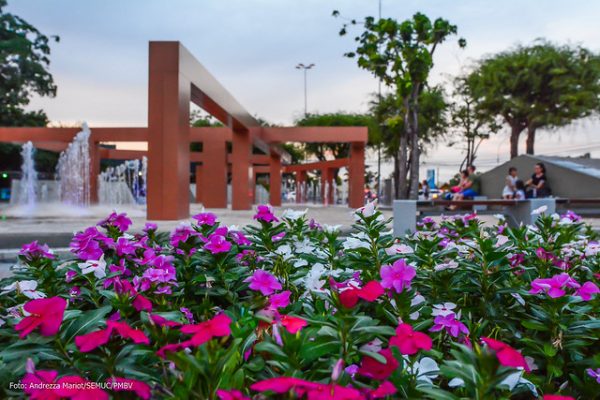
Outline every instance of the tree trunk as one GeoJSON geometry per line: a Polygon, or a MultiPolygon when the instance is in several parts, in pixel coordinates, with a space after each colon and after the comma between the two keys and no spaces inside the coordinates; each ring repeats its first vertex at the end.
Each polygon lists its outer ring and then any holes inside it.
{"type": "Polygon", "coordinates": [[[409,103],[409,99],[405,98],[403,101],[405,109],[404,124],[404,131],[400,138],[400,145],[398,158],[399,166],[398,175],[396,178],[398,199],[406,199],[408,193],[407,188],[408,158],[409,153],[408,148],[411,131],[410,123],[408,123],[410,116],[409,103]]]}
{"type": "Polygon", "coordinates": [[[536,128],[533,124],[529,124],[527,128],[526,150],[526,154],[533,155],[534,153],[534,148],[535,138],[536,128]]]}
{"type": "Polygon", "coordinates": [[[394,187],[394,191],[393,193],[394,199],[398,199],[399,197],[398,183],[399,171],[399,152],[397,152],[393,155],[394,169],[393,179],[394,187]]]}
{"type": "Polygon", "coordinates": [[[518,143],[520,135],[524,128],[517,122],[512,124],[511,123],[510,145],[510,159],[514,158],[518,156],[518,143]]]}
{"type": "Polygon", "coordinates": [[[410,108],[411,106],[411,154],[410,177],[409,199],[418,200],[419,184],[420,155],[418,121],[418,107],[419,85],[417,84],[413,90],[410,108]]]}

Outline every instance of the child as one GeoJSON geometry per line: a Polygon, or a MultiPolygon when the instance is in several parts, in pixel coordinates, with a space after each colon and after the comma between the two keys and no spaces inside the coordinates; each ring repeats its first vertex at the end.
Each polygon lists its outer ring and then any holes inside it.
{"type": "Polygon", "coordinates": [[[502,197],[505,199],[513,199],[517,190],[516,187],[516,183],[518,179],[517,173],[517,169],[514,167],[510,167],[508,171],[508,175],[506,177],[505,181],[505,185],[502,192],[502,197]]]}
{"type": "Polygon", "coordinates": [[[525,185],[523,181],[519,179],[515,181],[515,186],[514,199],[519,200],[523,200],[526,198],[525,193],[525,185]]]}

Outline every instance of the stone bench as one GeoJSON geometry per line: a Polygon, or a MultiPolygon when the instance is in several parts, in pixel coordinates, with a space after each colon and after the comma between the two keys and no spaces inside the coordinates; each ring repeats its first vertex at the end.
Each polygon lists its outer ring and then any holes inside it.
{"type": "Polygon", "coordinates": [[[433,207],[448,206],[452,205],[460,207],[470,207],[474,210],[478,210],[474,207],[483,207],[486,209],[490,206],[503,206],[502,212],[507,218],[509,225],[516,226],[523,224],[529,225],[534,223],[540,215],[531,213],[542,206],[547,206],[545,213],[550,214],[554,213],[556,209],[556,198],[540,198],[538,199],[516,200],[491,200],[483,199],[455,201],[449,200],[435,200],[427,201],[405,200],[394,200],[393,205],[393,230],[396,237],[415,231],[417,222],[419,209],[427,207],[433,207]]]}

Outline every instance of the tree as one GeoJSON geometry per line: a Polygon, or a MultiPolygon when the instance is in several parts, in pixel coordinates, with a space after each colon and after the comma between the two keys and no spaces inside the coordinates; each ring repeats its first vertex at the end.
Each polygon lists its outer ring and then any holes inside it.
{"type": "Polygon", "coordinates": [[[473,96],[472,89],[466,76],[460,76],[454,80],[454,101],[450,106],[450,126],[460,137],[466,141],[466,155],[460,166],[459,170],[461,170],[466,166],[474,164],[479,147],[484,140],[489,138],[492,133],[496,133],[501,127],[496,121],[496,117],[483,111],[478,107],[477,98],[473,96]]]}
{"type": "MultiPolygon", "coordinates": [[[[56,86],[48,69],[50,62],[50,48],[49,44],[51,40],[58,41],[58,37],[47,37],[23,19],[5,11],[7,0],[0,0],[0,126],[45,126],[48,121],[47,116],[43,110],[30,111],[24,110],[30,101],[30,97],[34,94],[53,97],[56,93],[56,86]]],[[[20,147],[12,144],[0,143],[0,169],[17,169],[20,164],[20,147]]],[[[36,165],[39,171],[52,172],[57,158],[55,153],[40,150],[36,152],[36,165]]]]}
{"type": "Polygon", "coordinates": [[[518,156],[518,141],[522,132],[527,130],[527,154],[534,154],[535,134],[538,128],[555,128],[566,125],[577,119],[588,116],[596,112],[600,106],[600,58],[583,47],[560,46],[541,40],[529,46],[518,46],[511,50],[503,52],[480,61],[476,69],[468,76],[469,84],[478,100],[478,109],[488,114],[501,116],[510,127],[511,158],[518,156]]]}
{"type": "MultiPolygon", "coordinates": [[[[428,77],[433,66],[433,56],[438,45],[457,32],[457,27],[446,20],[439,18],[432,22],[427,16],[421,13],[417,13],[410,19],[400,22],[390,18],[376,20],[372,17],[365,17],[363,33],[354,39],[358,44],[356,51],[344,54],[350,58],[356,58],[359,67],[370,72],[394,92],[399,102],[398,106],[404,113],[402,125],[404,132],[396,131],[399,143],[395,178],[398,198],[417,198],[419,181],[420,144],[419,115],[419,96],[426,86],[428,77]]],[[[348,32],[345,24],[339,34],[343,36],[348,32]]],[[[458,43],[461,47],[465,45],[465,41],[461,38],[458,43]]],[[[334,16],[340,15],[336,10],[334,16]]],[[[356,24],[355,20],[350,24],[356,24]]]]}
{"type": "MultiPolygon", "coordinates": [[[[437,87],[426,87],[419,95],[418,104],[419,112],[418,117],[419,135],[419,153],[426,152],[428,148],[445,134],[448,127],[447,116],[448,104],[445,99],[443,88],[437,87]]],[[[371,111],[375,119],[383,122],[380,131],[385,157],[393,159],[395,172],[399,169],[399,155],[398,148],[401,136],[405,134],[404,123],[405,112],[399,106],[402,102],[398,100],[395,93],[389,93],[381,97],[377,96],[371,103],[371,111]]],[[[395,198],[400,196],[400,189],[396,184],[395,189],[395,198]]]]}
{"type": "MultiPolygon", "coordinates": [[[[41,96],[55,96],[57,88],[48,69],[50,62],[50,38],[44,35],[34,27],[18,16],[5,12],[6,0],[0,0],[0,75],[2,79],[0,83],[0,126],[44,126],[47,122],[46,114],[42,111],[25,111],[24,107],[28,105],[32,94],[37,94],[41,96]]],[[[54,36],[52,40],[58,41],[59,37],[54,36]]]]}
{"type": "MultiPolygon", "coordinates": [[[[364,126],[368,127],[368,146],[372,146],[376,144],[379,139],[379,130],[376,122],[371,115],[364,114],[337,112],[338,113],[315,114],[309,114],[296,121],[294,125],[303,127],[318,126],[325,127],[364,126]]],[[[349,156],[350,149],[349,144],[344,142],[344,138],[340,137],[340,143],[305,143],[304,148],[305,154],[314,156],[321,161],[325,161],[328,154],[336,158],[344,158],[349,156]]]]}

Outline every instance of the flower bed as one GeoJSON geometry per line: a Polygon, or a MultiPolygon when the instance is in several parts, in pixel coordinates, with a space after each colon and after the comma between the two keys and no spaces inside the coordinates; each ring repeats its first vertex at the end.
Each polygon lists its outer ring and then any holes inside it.
{"type": "Polygon", "coordinates": [[[5,397],[90,399],[121,398],[263,399],[268,398],[349,399],[410,398],[452,399],[555,398],[559,395],[596,399],[600,388],[600,321],[598,317],[599,242],[575,214],[542,216],[535,226],[510,229],[504,223],[484,229],[474,214],[444,220],[439,224],[425,219],[416,234],[395,241],[381,214],[370,204],[357,212],[353,234],[341,239],[338,227],[320,225],[299,211],[287,211],[278,219],[268,206],[259,206],[255,218],[259,224],[242,228],[221,226],[212,213],[194,215],[192,224],[178,226],[170,235],[157,232],[157,225],[147,224],[143,233],[127,234],[131,222],[124,214],[116,214],[76,235],[70,246],[77,259],[61,263],[48,248],[35,242],[24,246],[14,275],[0,283],[0,384],[5,397]]]}

